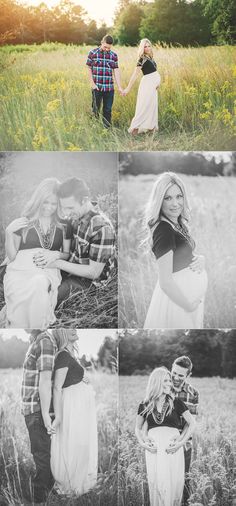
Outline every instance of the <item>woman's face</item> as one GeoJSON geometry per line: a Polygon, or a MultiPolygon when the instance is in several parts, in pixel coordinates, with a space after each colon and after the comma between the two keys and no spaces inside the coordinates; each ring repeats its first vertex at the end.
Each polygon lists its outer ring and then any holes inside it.
{"type": "Polygon", "coordinates": [[[177,222],[180,215],[183,210],[184,200],[182,192],[180,188],[177,184],[173,184],[166,192],[162,203],[161,212],[168,218],[172,221],[177,222]]]}
{"type": "Polygon", "coordinates": [[[40,212],[40,216],[43,217],[50,217],[56,212],[58,204],[58,200],[56,196],[57,195],[51,194],[41,203],[40,212]]]}
{"type": "Polygon", "coordinates": [[[172,385],[170,374],[167,374],[164,379],[163,382],[163,393],[166,394],[170,394],[172,385]]]}
{"type": "Polygon", "coordinates": [[[69,330],[68,331],[68,341],[72,343],[76,342],[79,338],[77,334],[77,333],[76,329],[71,329],[69,330]]]}
{"type": "Polygon", "coordinates": [[[150,54],[152,49],[152,47],[150,43],[146,42],[144,48],[144,54],[150,54]]]}

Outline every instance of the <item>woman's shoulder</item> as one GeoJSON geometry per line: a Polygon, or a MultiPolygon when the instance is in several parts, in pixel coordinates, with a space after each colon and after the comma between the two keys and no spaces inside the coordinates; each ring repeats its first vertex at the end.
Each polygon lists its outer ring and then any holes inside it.
{"type": "Polygon", "coordinates": [[[167,233],[169,235],[174,235],[174,230],[171,224],[168,222],[164,220],[160,220],[156,226],[156,227],[153,232],[153,238],[154,238],[167,233]]]}
{"type": "Polygon", "coordinates": [[[143,412],[145,409],[147,405],[147,403],[143,401],[139,404],[138,409],[138,414],[141,415],[143,414],[143,412]]]}
{"type": "Polygon", "coordinates": [[[142,66],[144,62],[144,58],[142,57],[140,57],[137,62],[137,66],[139,67],[143,67],[142,66]]]}

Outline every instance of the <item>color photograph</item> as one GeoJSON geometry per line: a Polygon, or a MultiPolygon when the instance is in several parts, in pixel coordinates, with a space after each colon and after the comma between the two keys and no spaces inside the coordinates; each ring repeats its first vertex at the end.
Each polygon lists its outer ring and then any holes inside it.
{"type": "Polygon", "coordinates": [[[234,468],[235,457],[236,387],[235,375],[236,367],[236,329],[230,329],[171,331],[140,330],[128,329],[119,332],[119,425],[120,429],[119,446],[119,504],[123,506],[208,506],[212,504],[219,506],[233,506],[236,502],[236,486],[234,468]]]}
{"type": "Polygon", "coordinates": [[[105,330],[101,329],[88,330],[64,329],[55,329],[42,332],[38,330],[9,329],[0,331],[1,452],[0,457],[0,506],[24,506],[37,504],[83,506],[117,504],[117,455],[118,425],[117,419],[118,387],[117,360],[117,335],[114,329],[105,330]]]}
{"type": "Polygon", "coordinates": [[[235,8],[233,0],[181,0],[111,1],[102,0],[98,2],[45,0],[42,4],[40,0],[1,0],[0,44],[1,66],[0,90],[1,106],[0,151],[7,151],[65,151],[91,151],[236,150],[235,97],[234,82],[236,71],[235,30],[235,8]]]}
{"type": "Polygon", "coordinates": [[[143,153],[120,153],[119,208],[119,328],[232,328],[236,326],[236,312],[235,308],[236,292],[235,284],[236,266],[235,260],[236,214],[235,208],[236,174],[236,162],[235,153],[217,152],[193,152],[143,153]]]}

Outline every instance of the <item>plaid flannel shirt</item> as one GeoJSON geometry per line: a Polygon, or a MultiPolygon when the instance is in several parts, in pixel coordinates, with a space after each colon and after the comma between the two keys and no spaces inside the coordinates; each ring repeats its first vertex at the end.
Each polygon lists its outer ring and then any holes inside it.
{"type": "Polygon", "coordinates": [[[23,415],[27,415],[41,411],[39,392],[39,382],[40,372],[45,371],[53,371],[54,361],[57,350],[57,346],[51,335],[47,332],[43,332],[38,335],[29,346],[23,365],[23,376],[21,392],[22,406],[22,411],[23,415]]]}
{"type": "Polygon", "coordinates": [[[92,77],[94,82],[100,91],[114,91],[113,72],[114,69],[118,68],[118,57],[116,53],[110,50],[108,51],[104,51],[99,47],[90,51],[87,58],[86,65],[90,67],[92,71],[92,77]]]}
{"type": "MultiPolygon", "coordinates": [[[[186,406],[192,415],[196,416],[198,414],[199,398],[199,394],[198,390],[193,387],[193,386],[186,382],[185,382],[179,392],[174,390],[173,389],[174,396],[182,400],[186,405],[186,406]]],[[[192,436],[185,444],[185,448],[188,449],[192,447],[192,436]]],[[[181,417],[181,430],[183,430],[185,423],[186,423],[183,417],[181,417]]]]}
{"type": "Polygon", "coordinates": [[[79,220],[75,220],[72,222],[73,228],[73,234],[74,238],[72,248],[73,246],[73,252],[69,261],[74,263],[83,264],[89,264],[90,260],[105,264],[102,272],[98,279],[93,282],[95,285],[106,284],[110,278],[112,271],[116,266],[115,243],[115,231],[108,217],[106,216],[95,207],[79,220]]]}

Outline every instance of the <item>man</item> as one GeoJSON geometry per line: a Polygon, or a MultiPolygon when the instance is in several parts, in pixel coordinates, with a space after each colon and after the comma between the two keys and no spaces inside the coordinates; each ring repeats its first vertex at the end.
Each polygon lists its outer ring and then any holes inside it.
{"type": "Polygon", "coordinates": [[[108,217],[100,211],[95,203],[91,201],[90,194],[88,187],[84,180],[75,177],[69,179],[62,183],[59,189],[59,194],[60,204],[63,215],[71,220],[73,236],[73,242],[71,256],[69,261],[59,259],[47,265],[58,268],[66,273],[58,292],[58,305],[69,296],[72,292],[78,292],[88,289],[92,283],[98,286],[107,282],[115,265],[115,234],[114,229],[108,217]]]}
{"type": "MultiPolygon", "coordinates": [[[[199,392],[192,386],[186,381],[191,375],[193,365],[189,357],[185,356],[181,356],[176,359],[173,363],[171,371],[171,374],[173,386],[173,393],[185,403],[189,410],[192,415],[196,416],[198,412],[199,398],[199,392]]],[[[190,494],[190,481],[188,475],[190,467],[191,462],[192,450],[192,438],[190,438],[185,445],[184,451],[185,461],[185,482],[183,502],[184,506],[188,506],[188,501],[190,494]]],[[[182,430],[184,430],[184,421],[183,419],[182,430]]]]}
{"type": "Polygon", "coordinates": [[[54,432],[51,419],[50,412],[52,385],[52,374],[55,355],[58,349],[57,343],[52,331],[51,335],[46,331],[32,330],[29,348],[27,352],[23,366],[23,377],[21,394],[22,400],[22,411],[28,431],[31,445],[31,450],[36,468],[36,473],[33,482],[33,496],[34,504],[41,505],[45,503],[48,494],[52,487],[54,482],[50,467],[50,446],[51,442],[50,435],[54,432]]]}
{"type": "Polygon", "coordinates": [[[111,35],[105,35],[102,40],[100,46],[94,49],[89,52],[86,64],[88,68],[89,81],[92,89],[92,110],[96,117],[98,117],[102,101],[103,103],[103,123],[106,128],[111,127],[111,116],[114,97],[114,88],[113,75],[120,93],[123,94],[120,81],[120,74],[118,66],[118,55],[110,49],[113,43],[113,39],[111,35]]]}

